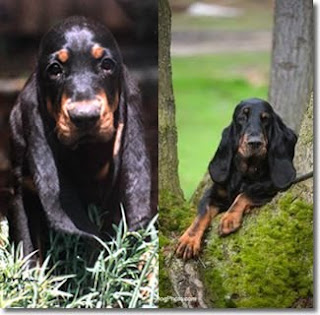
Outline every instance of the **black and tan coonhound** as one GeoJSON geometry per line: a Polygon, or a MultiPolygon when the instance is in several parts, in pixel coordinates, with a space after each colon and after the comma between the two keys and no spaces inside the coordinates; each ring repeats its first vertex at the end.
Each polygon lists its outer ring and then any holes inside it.
{"type": "Polygon", "coordinates": [[[10,120],[12,151],[12,163],[15,182],[13,202],[8,214],[10,234],[15,243],[22,241],[25,254],[41,247],[41,242],[49,227],[59,231],[85,236],[105,236],[112,224],[120,219],[121,205],[125,211],[129,228],[133,230],[142,227],[151,219],[150,200],[150,164],[146,149],[141,114],[140,93],[122,61],[122,57],[116,42],[112,35],[103,25],[82,17],[71,17],[51,29],[41,40],[36,68],[23,89],[11,113],[10,120]],[[88,217],[87,208],[92,203],[100,207],[105,214],[103,218],[104,229],[100,232],[88,217]]]}
{"type": "Polygon", "coordinates": [[[210,224],[212,219],[218,214],[227,211],[220,220],[219,235],[227,235],[239,229],[243,214],[249,211],[252,207],[261,206],[270,201],[280,191],[289,187],[295,178],[296,172],[293,164],[294,150],[297,138],[294,132],[284,124],[280,117],[276,114],[270,104],[263,100],[254,98],[242,101],[235,109],[232,122],[223,132],[220,144],[209,166],[209,171],[213,184],[206,192],[199,203],[197,217],[191,225],[181,237],[176,250],[177,255],[185,259],[189,259],[198,255],[200,250],[201,240],[205,231],[210,224]]]}

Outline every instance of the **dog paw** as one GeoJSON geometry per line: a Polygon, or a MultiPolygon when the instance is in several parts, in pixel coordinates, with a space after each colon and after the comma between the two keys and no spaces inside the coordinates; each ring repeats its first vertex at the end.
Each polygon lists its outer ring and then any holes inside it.
{"type": "Polygon", "coordinates": [[[176,255],[184,260],[186,260],[197,257],[199,255],[200,249],[201,239],[199,236],[195,235],[190,235],[188,231],[186,231],[180,238],[177,247],[175,251],[176,255]]]}
{"type": "Polygon", "coordinates": [[[241,216],[239,216],[239,214],[235,212],[229,212],[231,213],[226,212],[221,218],[218,230],[220,236],[224,236],[234,232],[238,230],[240,228],[241,224],[241,216]]]}

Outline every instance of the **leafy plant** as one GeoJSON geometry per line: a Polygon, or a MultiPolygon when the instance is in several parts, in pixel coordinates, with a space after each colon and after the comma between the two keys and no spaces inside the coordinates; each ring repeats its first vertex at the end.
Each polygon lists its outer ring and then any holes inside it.
{"type": "MultiPolygon", "coordinates": [[[[135,232],[129,231],[125,219],[124,211],[122,211],[122,220],[118,226],[113,226],[114,234],[110,241],[103,241],[97,238],[91,241],[84,240],[77,236],[64,234],[50,231],[50,247],[47,256],[42,266],[29,267],[34,253],[23,258],[21,246],[15,247],[9,244],[7,236],[7,224],[4,220],[1,224],[0,243],[0,308],[7,308],[17,307],[26,308],[53,308],[57,307],[68,308],[125,308],[156,307],[158,299],[158,232],[155,226],[157,216],[152,220],[146,229],[135,232]]],[[[95,208],[91,208],[98,219],[95,208]]]]}

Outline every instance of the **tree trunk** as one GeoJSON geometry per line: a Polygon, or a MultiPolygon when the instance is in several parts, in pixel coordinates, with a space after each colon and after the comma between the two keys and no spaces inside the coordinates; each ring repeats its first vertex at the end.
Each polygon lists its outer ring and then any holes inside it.
{"type": "Polygon", "coordinates": [[[178,174],[177,140],[177,133],[175,119],[175,108],[172,84],[172,77],[170,55],[171,33],[171,13],[168,0],[160,0],[159,3],[159,106],[158,110],[159,114],[159,188],[160,197],[164,193],[170,193],[179,199],[183,200],[183,194],[180,185],[178,174]]]}
{"type": "Polygon", "coordinates": [[[313,32],[313,7],[312,0],[276,0],[275,5],[275,11],[273,35],[273,40],[272,63],[269,97],[270,102],[288,125],[297,132],[299,131],[301,120],[313,86],[313,53],[314,49],[313,32]]]}
{"type": "MultiPolygon", "coordinates": [[[[313,170],[313,104],[313,94],[312,94],[306,110],[304,114],[302,122],[294,159],[294,163],[298,176],[301,175],[306,174],[313,170]]],[[[297,186],[300,187],[301,194],[306,201],[313,204],[313,178],[302,182],[297,186]]]]}
{"type": "Polygon", "coordinates": [[[179,234],[191,223],[181,221],[189,221],[194,214],[190,215],[190,208],[183,198],[183,193],[180,187],[178,172],[177,143],[177,133],[175,119],[175,107],[172,84],[170,53],[171,33],[171,14],[168,0],[159,0],[159,110],[159,198],[159,227],[160,249],[159,258],[160,280],[159,292],[161,298],[174,297],[178,297],[182,298],[187,297],[191,299],[189,302],[185,299],[178,302],[160,302],[160,307],[180,307],[189,308],[198,307],[207,307],[203,300],[204,292],[204,288],[199,280],[199,276],[194,261],[184,264],[180,260],[175,257],[170,258],[169,254],[172,250],[170,243],[179,237],[179,234]]]}

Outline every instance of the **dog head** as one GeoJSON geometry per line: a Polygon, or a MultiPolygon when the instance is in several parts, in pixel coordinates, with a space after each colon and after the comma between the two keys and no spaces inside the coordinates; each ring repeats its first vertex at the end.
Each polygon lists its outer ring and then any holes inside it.
{"type": "Polygon", "coordinates": [[[293,131],[285,125],[281,119],[274,111],[271,105],[263,100],[254,98],[242,101],[236,107],[233,116],[232,123],[224,130],[220,144],[216,153],[209,166],[209,171],[214,182],[223,183],[228,179],[233,158],[236,154],[245,160],[252,158],[268,160],[270,172],[270,176],[275,186],[281,189],[289,185],[291,181],[295,178],[295,170],[292,162],[294,154],[294,149],[297,139],[293,131]]]}
{"type": "Polygon", "coordinates": [[[37,77],[40,88],[40,93],[47,112],[55,121],[58,139],[65,145],[74,146],[83,142],[108,141],[113,137],[115,130],[115,116],[121,95],[121,83],[123,76],[123,69],[122,58],[115,40],[110,32],[102,25],[82,17],[71,17],[51,29],[43,38],[40,45],[37,73],[37,77]]]}

